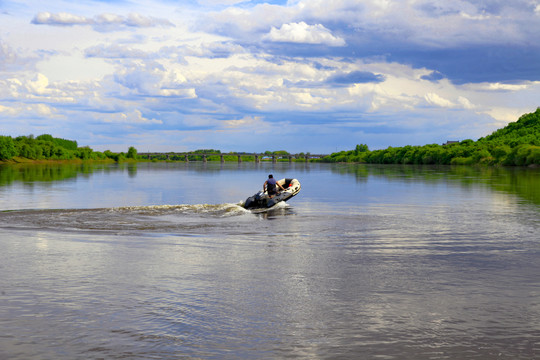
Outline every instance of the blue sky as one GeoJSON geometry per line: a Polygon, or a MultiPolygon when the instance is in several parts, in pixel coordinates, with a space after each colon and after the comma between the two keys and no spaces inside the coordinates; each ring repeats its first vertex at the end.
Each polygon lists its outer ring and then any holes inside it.
{"type": "Polygon", "coordinates": [[[13,136],[46,133],[80,142],[97,150],[125,151],[132,145],[140,151],[182,151],[209,148],[231,151],[287,150],[291,152],[327,153],[354,148],[356,144],[367,144],[370,149],[444,142],[448,140],[478,139],[540,107],[540,0],[445,1],[441,0],[334,0],[248,1],[226,0],[154,1],[70,1],[0,0],[0,134],[13,136]]]}

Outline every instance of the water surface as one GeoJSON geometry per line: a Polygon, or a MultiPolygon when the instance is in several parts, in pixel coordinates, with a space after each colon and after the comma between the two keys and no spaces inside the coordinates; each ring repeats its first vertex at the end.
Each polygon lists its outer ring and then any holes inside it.
{"type": "Polygon", "coordinates": [[[242,358],[369,359],[540,359],[540,219],[539,170],[530,169],[247,163],[141,163],[124,165],[0,167],[0,358],[15,359],[237,359],[242,358]],[[303,190],[288,203],[260,215],[245,210],[238,204],[261,188],[269,172],[278,178],[297,177],[303,190]]]}

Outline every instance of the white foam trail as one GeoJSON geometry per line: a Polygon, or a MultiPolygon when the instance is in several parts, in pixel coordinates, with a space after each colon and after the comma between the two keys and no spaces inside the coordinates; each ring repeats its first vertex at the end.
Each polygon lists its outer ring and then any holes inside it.
{"type": "Polygon", "coordinates": [[[249,211],[243,208],[240,204],[226,203],[222,204],[189,204],[167,205],[134,206],[120,207],[109,209],[110,212],[128,213],[132,213],[140,215],[151,215],[155,216],[177,214],[205,214],[219,216],[234,216],[249,213],[249,211]]]}

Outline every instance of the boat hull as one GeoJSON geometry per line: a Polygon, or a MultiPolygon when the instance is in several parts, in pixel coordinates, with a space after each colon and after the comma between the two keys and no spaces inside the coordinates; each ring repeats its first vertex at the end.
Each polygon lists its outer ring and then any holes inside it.
{"type": "Polygon", "coordinates": [[[243,207],[250,210],[261,209],[267,209],[271,208],[281,202],[286,201],[298,194],[301,188],[301,183],[296,179],[292,179],[288,178],[286,179],[282,179],[276,182],[286,189],[279,192],[274,196],[270,197],[266,191],[261,191],[246,199],[244,203],[243,207]]]}

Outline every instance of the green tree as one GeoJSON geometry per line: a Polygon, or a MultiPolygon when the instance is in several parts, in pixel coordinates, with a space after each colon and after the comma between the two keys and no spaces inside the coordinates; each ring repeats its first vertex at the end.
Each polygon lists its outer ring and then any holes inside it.
{"type": "Polygon", "coordinates": [[[0,159],[3,160],[7,160],[11,159],[15,156],[17,155],[17,154],[13,140],[10,136],[0,136],[0,159]]]}
{"type": "Polygon", "coordinates": [[[132,147],[129,147],[127,154],[127,158],[130,159],[136,159],[137,157],[137,149],[136,151],[135,147],[131,146],[132,147]]]}
{"type": "Polygon", "coordinates": [[[77,149],[77,154],[76,156],[81,159],[84,160],[92,159],[94,157],[92,149],[88,147],[81,147],[77,149]]]}
{"type": "Polygon", "coordinates": [[[369,149],[367,145],[365,144],[357,144],[355,150],[355,155],[358,155],[360,153],[369,151],[369,149]]]}

